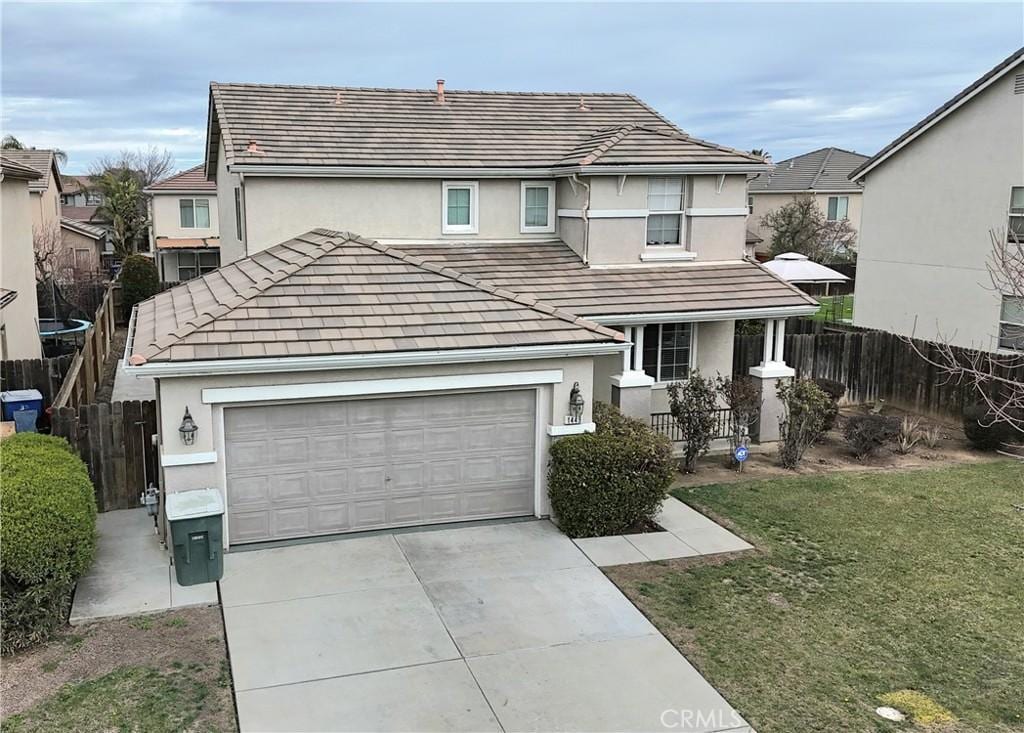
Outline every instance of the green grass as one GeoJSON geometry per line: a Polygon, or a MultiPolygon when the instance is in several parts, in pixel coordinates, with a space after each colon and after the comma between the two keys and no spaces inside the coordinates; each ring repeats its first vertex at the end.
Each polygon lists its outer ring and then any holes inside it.
{"type": "Polygon", "coordinates": [[[701,510],[726,519],[761,551],[718,564],[624,566],[609,573],[760,733],[904,730],[914,726],[883,721],[873,713],[882,696],[896,691],[916,690],[953,713],[958,722],[940,729],[979,732],[1024,731],[1024,510],[1024,468],[1017,462],[1002,462],[950,469],[787,478],[676,491],[676,496],[701,510]]]}
{"type": "Polygon", "coordinates": [[[52,731],[74,731],[84,733],[104,733],[108,731],[145,731],[149,733],[175,733],[189,728],[199,716],[208,693],[207,685],[194,677],[197,670],[190,668],[165,672],[145,667],[123,667],[99,678],[76,684],[67,685],[54,695],[22,714],[13,716],[3,721],[3,733],[42,733],[52,731]]]}
{"type": "Polygon", "coordinates": [[[839,321],[852,322],[853,317],[854,295],[850,294],[841,296],[821,296],[816,299],[822,305],[818,312],[811,316],[811,320],[817,320],[829,322],[835,322],[839,321]]]}

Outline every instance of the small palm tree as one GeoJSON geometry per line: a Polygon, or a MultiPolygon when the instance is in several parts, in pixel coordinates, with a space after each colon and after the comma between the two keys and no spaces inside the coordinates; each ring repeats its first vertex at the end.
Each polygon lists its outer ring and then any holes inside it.
{"type": "Polygon", "coordinates": [[[122,259],[135,251],[137,243],[148,225],[145,202],[137,179],[131,171],[124,169],[107,171],[93,178],[94,188],[102,193],[103,202],[96,212],[110,223],[113,247],[117,256],[122,259]]]}

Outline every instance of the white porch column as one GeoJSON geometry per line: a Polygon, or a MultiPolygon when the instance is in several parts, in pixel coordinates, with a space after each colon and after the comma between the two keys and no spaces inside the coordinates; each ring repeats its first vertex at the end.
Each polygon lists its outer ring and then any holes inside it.
{"type": "Polygon", "coordinates": [[[625,327],[624,331],[627,339],[634,345],[630,351],[624,352],[622,373],[611,377],[612,389],[612,402],[625,414],[648,423],[650,419],[651,407],[651,389],[655,380],[646,374],[642,369],[643,351],[643,325],[625,327]]]}
{"type": "Polygon", "coordinates": [[[760,365],[750,368],[750,374],[760,381],[762,404],[759,421],[759,443],[777,442],[779,438],[779,421],[783,413],[782,406],[777,394],[777,386],[780,380],[787,380],[795,377],[795,370],[785,364],[784,357],[785,319],[765,320],[765,327],[763,357],[760,365]]]}

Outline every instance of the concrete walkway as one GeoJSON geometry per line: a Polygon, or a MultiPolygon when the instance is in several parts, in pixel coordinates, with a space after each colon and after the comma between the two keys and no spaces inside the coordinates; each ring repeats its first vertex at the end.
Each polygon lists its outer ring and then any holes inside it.
{"type": "Polygon", "coordinates": [[[689,731],[750,731],[743,719],[571,541],[546,520],[372,536],[227,554],[221,594],[241,731],[689,731]]]}
{"type": "Polygon", "coordinates": [[[750,544],[691,507],[669,495],[655,521],[666,531],[649,533],[578,539],[573,541],[592,562],[600,567],[706,555],[752,549],[750,544]]]}
{"type": "Polygon", "coordinates": [[[177,584],[167,551],[162,549],[154,528],[153,519],[141,508],[100,513],[97,519],[98,542],[96,558],[89,572],[77,584],[69,622],[73,625],[101,619],[164,611],[175,608],[202,605],[215,605],[219,602],[215,583],[184,587],[177,584]]]}
{"type": "Polygon", "coordinates": [[[155,380],[151,377],[138,377],[128,374],[122,361],[120,361],[116,369],[111,397],[111,401],[155,400],[155,380]]]}

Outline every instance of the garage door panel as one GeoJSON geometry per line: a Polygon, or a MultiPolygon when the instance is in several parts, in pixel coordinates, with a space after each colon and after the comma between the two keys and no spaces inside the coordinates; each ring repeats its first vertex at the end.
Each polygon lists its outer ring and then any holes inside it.
{"type": "Polygon", "coordinates": [[[233,544],[273,539],[489,517],[525,515],[533,513],[535,417],[536,395],[532,390],[521,390],[231,408],[225,411],[229,536],[233,544]]]}

